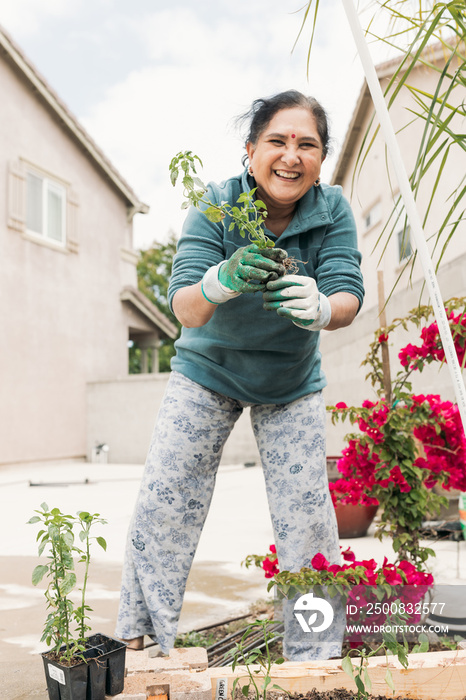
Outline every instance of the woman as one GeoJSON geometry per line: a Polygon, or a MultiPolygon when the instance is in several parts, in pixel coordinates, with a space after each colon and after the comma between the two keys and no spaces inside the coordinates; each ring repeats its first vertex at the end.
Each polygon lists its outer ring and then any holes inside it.
{"type": "MultiPolygon", "coordinates": [[[[244,407],[251,407],[251,420],[261,456],[279,561],[282,569],[299,570],[320,550],[330,562],[339,562],[339,546],[335,516],[328,489],[325,453],[325,410],[321,392],[326,382],[320,366],[319,330],[334,330],[352,323],[364,296],[354,219],[340,188],[320,184],[320,169],[328,150],[329,139],[326,114],[318,102],[293,90],[255,101],[249,114],[250,126],[246,145],[249,167],[241,175],[209,188],[210,201],[235,203],[241,192],[257,187],[257,195],[267,206],[267,235],[280,245],[264,250],[244,243],[237,230],[210,221],[194,207],[189,211],[174,261],[168,296],[173,310],[183,327],[165,396],[156,425],[130,531],[124,569],[117,635],[131,641],[132,648],[142,648],[145,633],[157,641],[165,653],[173,645],[187,578],[210,503],[223,446],[244,407]],[[286,256],[296,258],[299,273],[283,277],[286,256]]],[[[284,654],[292,661],[340,655],[341,626],[322,642],[304,634],[289,610],[285,615],[284,654]]]]}

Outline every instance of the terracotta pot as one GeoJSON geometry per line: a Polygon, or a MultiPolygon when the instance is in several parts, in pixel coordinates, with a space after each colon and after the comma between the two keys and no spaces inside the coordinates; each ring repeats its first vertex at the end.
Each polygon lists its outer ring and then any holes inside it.
{"type": "Polygon", "coordinates": [[[375,516],[378,509],[378,505],[351,505],[353,504],[343,505],[340,504],[335,507],[339,537],[343,539],[348,538],[355,538],[365,536],[375,516]]]}

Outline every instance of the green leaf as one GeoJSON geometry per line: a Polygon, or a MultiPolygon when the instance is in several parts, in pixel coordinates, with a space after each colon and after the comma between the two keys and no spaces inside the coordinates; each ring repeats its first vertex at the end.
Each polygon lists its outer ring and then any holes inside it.
{"type": "Polygon", "coordinates": [[[218,222],[222,221],[225,215],[218,207],[213,206],[209,206],[208,208],[203,211],[204,215],[208,218],[208,220],[214,223],[218,223],[218,222]]]}
{"type": "Polygon", "coordinates": [[[354,679],[359,692],[363,693],[367,698],[367,695],[364,683],[362,679],[359,675],[356,675],[355,679],[354,679]]]}
{"type": "Polygon", "coordinates": [[[105,539],[101,537],[97,537],[96,539],[97,543],[104,549],[105,552],[107,549],[107,544],[105,539]]]}
{"type": "Polygon", "coordinates": [[[32,576],[32,585],[36,585],[42,580],[44,576],[48,571],[49,567],[46,565],[37,565],[33,571],[32,576]]]}
{"type": "Polygon", "coordinates": [[[27,524],[33,524],[41,520],[42,519],[38,516],[33,516],[28,522],[27,520],[27,524]]]}
{"type": "Polygon", "coordinates": [[[395,688],[392,675],[390,668],[387,667],[384,679],[385,682],[393,692],[395,692],[395,688]]]}
{"type": "Polygon", "coordinates": [[[345,656],[342,661],[342,668],[344,671],[350,678],[354,680],[354,670],[352,662],[350,657],[349,656],[345,656]]]}
{"type": "Polygon", "coordinates": [[[364,685],[366,690],[370,691],[372,687],[372,683],[369,675],[367,667],[365,666],[363,670],[364,676],[364,685]]]}
{"type": "Polygon", "coordinates": [[[63,596],[67,596],[73,589],[76,585],[77,580],[75,572],[68,572],[59,586],[60,592],[63,596]]]}

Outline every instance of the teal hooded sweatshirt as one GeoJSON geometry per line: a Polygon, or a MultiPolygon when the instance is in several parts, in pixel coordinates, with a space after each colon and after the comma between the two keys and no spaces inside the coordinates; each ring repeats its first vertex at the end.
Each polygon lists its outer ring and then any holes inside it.
{"type": "MultiPolygon", "coordinates": [[[[245,293],[218,306],[212,317],[203,327],[183,328],[180,338],[175,342],[176,353],[170,367],[203,386],[233,399],[256,404],[283,404],[323,388],[327,384],[321,366],[321,355],[319,349],[319,333],[302,329],[271,311],[263,310],[262,292],[245,293]]],[[[322,184],[310,189],[298,203],[293,219],[279,238],[266,229],[267,235],[281,248],[298,261],[299,270],[296,274],[314,277],[320,292],[328,296],[340,292],[348,292],[357,297],[361,306],[364,294],[363,282],[360,268],[361,256],[357,248],[357,234],[353,215],[340,187],[322,184]]],[[[192,207],[188,213],[174,259],[168,294],[170,307],[176,290],[199,282],[209,267],[229,258],[239,248],[248,244],[236,228],[229,232],[229,217],[219,223],[211,223],[204,214],[192,207]]],[[[206,197],[213,202],[235,204],[241,192],[250,190],[254,183],[245,169],[244,173],[219,184],[210,183],[206,197]]]]}

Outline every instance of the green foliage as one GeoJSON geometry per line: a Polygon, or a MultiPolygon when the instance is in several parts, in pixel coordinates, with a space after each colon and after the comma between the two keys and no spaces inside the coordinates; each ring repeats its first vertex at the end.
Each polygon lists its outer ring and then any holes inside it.
{"type": "Polygon", "coordinates": [[[92,514],[86,511],[78,511],[76,521],[80,528],[79,535],[80,540],[84,545],[84,549],[82,552],[78,563],[83,563],[85,568],[83,585],[81,589],[81,606],[76,609],[74,614],[75,618],[79,625],[79,629],[80,641],[83,642],[90,628],[84,620],[89,619],[86,613],[93,610],[85,604],[85,600],[90,564],[90,548],[92,540],[95,540],[100,547],[106,551],[107,546],[105,538],[99,537],[91,537],[90,532],[92,526],[96,524],[106,524],[107,521],[100,517],[100,513],[92,514]]]}
{"type": "Polygon", "coordinates": [[[458,649],[458,645],[459,643],[464,641],[463,637],[459,635],[454,635],[453,638],[445,636],[440,638],[439,640],[442,644],[443,646],[448,648],[452,650],[454,650],[458,649]]]}
{"type": "Polygon", "coordinates": [[[272,663],[281,664],[285,661],[282,657],[273,662],[270,651],[270,645],[282,636],[273,632],[272,627],[280,622],[267,619],[263,620],[257,620],[249,625],[242,636],[240,642],[235,643],[235,648],[229,651],[227,655],[233,657],[231,667],[233,672],[238,665],[245,665],[247,674],[235,678],[232,688],[232,699],[234,700],[236,687],[241,680],[246,678],[246,683],[241,686],[243,696],[247,698],[251,689],[255,694],[256,700],[266,700],[267,688],[276,689],[288,694],[285,690],[276,684],[272,684],[271,673],[272,663]],[[259,630],[263,631],[264,647],[249,649],[249,639],[259,630]]]}
{"type": "Polygon", "coordinates": [[[197,631],[192,631],[177,636],[175,642],[175,648],[192,647],[208,647],[215,642],[215,638],[213,634],[205,635],[197,631]]]}
{"type": "MultiPolygon", "coordinates": [[[[166,243],[154,243],[149,249],[140,251],[137,265],[138,285],[139,290],[179,329],[181,325],[169,308],[168,299],[168,289],[173,263],[173,258],[176,252],[176,235],[171,230],[166,243]]],[[[174,344],[175,340],[167,338],[162,340],[159,349],[159,372],[165,372],[170,371],[170,360],[175,355],[174,344]]],[[[141,373],[141,350],[136,342],[129,352],[129,374],[141,373]]]]}
{"type": "MultiPolygon", "coordinates": [[[[434,553],[432,549],[421,544],[419,533],[422,523],[427,516],[437,515],[443,506],[447,505],[447,499],[434,490],[428,480],[431,475],[418,460],[422,454],[422,443],[414,437],[415,430],[427,425],[432,426],[441,438],[442,413],[434,413],[428,401],[419,402],[413,397],[410,376],[414,370],[422,372],[424,366],[438,360],[431,347],[414,361],[402,367],[391,380],[391,396],[387,402],[385,391],[382,355],[382,346],[391,333],[399,329],[409,330],[414,326],[420,329],[433,315],[432,306],[418,306],[410,311],[406,317],[395,319],[392,324],[376,331],[368,353],[362,364],[368,368],[367,376],[381,402],[376,405],[369,401],[358,407],[329,407],[333,423],[348,419],[351,424],[359,426],[363,433],[350,433],[344,437],[349,444],[356,442],[359,458],[371,460],[377,471],[377,478],[371,488],[370,495],[378,500],[381,506],[381,518],[375,535],[380,539],[387,535],[391,537],[399,560],[407,558],[417,565],[422,564],[434,553]],[[403,491],[390,477],[393,468],[399,468],[403,478],[410,487],[403,491]],[[374,411],[387,409],[378,426],[374,427],[374,411]],[[368,431],[364,426],[371,426],[368,431]]],[[[445,303],[458,353],[464,350],[464,311],[466,307],[466,298],[452,298],[445,303]],[[462,312],[455,319],[454,311],[462,312]]],[[[449,473],[445,468],[435,472],[436,483],[445,489],[449,488],[449,473]]],[[[444,446],[444,452],[455,454],[454,450],[444,446]]],[[[453,424],[450,418],[449,425],[451,430],[453,424]]]]}
{"type": "Polygon", "coordinates": [[[46,619],[41,639],[58,655],[60,662],[69,665],[72,658],[84,650],[86,634],[90,628],[85,622],[91,609],[85,602],[85,598],[90,560],[90,546],[93,539],[105,550],[107,542],[101,537],[90,537],[91,525],[107,523],[99,515],[81,511],[75,516],[63,513],[57,508],[50,509],[46,503],[42,503],[39,510],[35,510],[36,515],[29,520],[28,524],[42,523],[42,527],[36,536],[39,557],[47,553],[48,563],[36,566],[32,574],[32,585],[37,585],[47,576],[47,586],[44,593],[49,613],[46,619]],[[74,567],[74,556],[78,556],[78,563],[84,563],[84,582],[81,591],[81,606],[75,607],[68,596],[77,587],[77,579],[74,567]],[[74,528],[79,527],[79,539],[84,545],[84,550],[75,544],[74,528]],[[73,624],[77,626],[74,633],[71,628],[73,624]]]}
{"type": "MultiPolygon", "coordinates": [[[[397,627],[401,628],[405,619],[404,615],[391,615],[386,618],[381,644],[374,649],[363,647],[356,649],[357,660],[354,665],[351,656],[354,650],[349,652],[342,660],[342,667],[345,672],[356,684],[358,700],[369,700],[372,684],[368,670],[368,661],[371,657],[380,656],[381,652],[385,652],[386,664],[385,682],[394,693],[395,689],[389,665],[389,654],[396,657],[404,668],[408,668],[408,643],[403,633],[401,643],[390,628],[397,627]]],[[[428,641],[426,636],[421,634],[420,638],[423,651],[428,649],[428,641]]]]}
{"type": "Polygon", "coordinates": [[[217,204],[205,197],[207,189],[203,182],[196,175],[196,160],[202,168],[202,161],[190,151],[178,153],[172,160],[169,167],[171,183],[175,186],[179,176],[182,175],[183,194],[186,198],[181,207],[186,208],[192,205],[199,209],[213,223],[221,223],[230,231],[237,228],[242,238],[247,237],[250,242],[254,243],[260,248],[274,247],[273,241],[267,237],[264,231],[264,224],[267,214],[265,202],[254,198],[257,188],[241,193],[234,207],[225,201],[217,204]]]}
{"type": "MultiPolygon", "coordinates": [[[[406,89],[414,99],[414,107],[406,107],[407,123],[419,123],[419,142],[415,163],[410,175],[410,182],[415,198],[419,193],[423,178],[435,177],[423,217],[423,225],[427,226],[430,213],[444,208],[445,202],[439,197],[438,186],[441,178],[447,174],[452,182],[452,187],[442,223],[433,234],[438,268],[446,249],[465,217],[464,197],[466,193],[466,177],[462,169],[454,173],[448,160],[452,152],[458,149],[466,150],[465,134],[457,131],[466,115],[465,101],[462,97],[466,83],[466,62],[464,38],[466,34],[466,4],[464,0],[433,2],[425,0],[373,0],[368,5],[374,12],[367,20],[365,30],[371,41],[386,44],[398,52],[400,60],[385,90],[388,108],[406,105],[406,89]],[[426,67],[438,77],[432,93],[415,86],[411,81],[413,70],[419,66],[426,67]],[[381,17],[380,25],[386,29],[383,35],[374,34],[375,17],[381,17]],[[433,45],[443,53],[444,60],[441,66],[433,57],[433,45]]],[[[373,115],[363,139],[353,177],[353,182],[363,167],[376,137],[379,127],[373,130],[375,115],[373,115]]],[[[382,256],[391,237],[398,229],[400,195],[398,196],[390,216],[377,242],[382,248],[382,256]]],[[[317,25],[319,0],[308,0],[304,10],[304,17],[298,37],[302,34],[305,25],[312,16],[312,32],[308,55],[308,72],[313,40],[317,25]]],[[[410,265],[412,271],[416,256],[414,252],[407,260],[403,270],[410,265]]]]}

